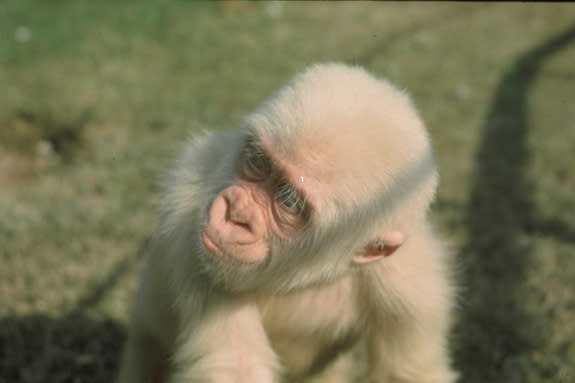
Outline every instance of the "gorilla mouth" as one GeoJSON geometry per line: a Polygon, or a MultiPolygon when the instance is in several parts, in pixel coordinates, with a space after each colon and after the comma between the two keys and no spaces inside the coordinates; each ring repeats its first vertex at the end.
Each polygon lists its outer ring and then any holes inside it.
{"type": "Polygon", "coordinates": [[[223,255],[223,253],[220,249],[206,232],[207,231],[202,231],[201,236],[202,242],[207,250],[214,254],[214,255],[219,256],[223,255]]]}
{"type": "Polygon", "coordinates": [[[209,252],[219,259],[227,263],[238,265],[243,265],[247,266],[262,263],[257,261],[253,262],[243,260],[231,254],[226,251],[222,250],[221,245],[219,245],[219,241],[214,240],[212,236],[205,231],[201,232],[201,239],[204,246],[209,252]]]}

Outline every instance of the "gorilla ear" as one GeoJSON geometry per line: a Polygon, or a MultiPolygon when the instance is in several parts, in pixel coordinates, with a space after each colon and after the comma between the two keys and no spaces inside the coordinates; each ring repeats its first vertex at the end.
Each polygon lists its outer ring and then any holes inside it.
{"type": "Polygon", "coordinates": [[[402,232],[398,231],[390,231],[381,235],[377,238],[371,241],[365,246],[354,254],[353,261],[357,264],[365,264],[388,256],[394,253],[404,242],[404,236],[402,232]]]}

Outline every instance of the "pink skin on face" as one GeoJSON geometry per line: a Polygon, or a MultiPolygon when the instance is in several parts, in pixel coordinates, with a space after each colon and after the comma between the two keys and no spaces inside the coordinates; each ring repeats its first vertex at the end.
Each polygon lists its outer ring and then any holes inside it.
{"type": "MultiPolygon", "coordinates": [[[[277,158],[270,158],[274,168],[263,180],[241,180],[223,191],[214,199],[207,214],[205,227],[201,237],[205,248],[216,256],[233,260],[242,263],[257,263],[265,260],[269,252],[269,239],[272,235],[279,238],[289,239],[297,230],[301,224],[287,214],[278,214],[278,210],[274,204],[274,187],[273,182],[277,182],[279,173],[302,191],[310,186],[310,178],[304,177],[301,169],[277,158]]],[[[261,138],[264,143],[268,140],[261,138]]],[[[264,145],[268,150],[269,145],[264,145]]],[[[265,150],[269,153],[274,152],[265,150]]]]}
{"type": "Polygon", "coordinates": [[[233,185],[218,195],[210,207],[204,232],[202,234],[202,241],[207,249],[216,256],[226,256],[243,263],[256,263],[262,261],[266,258],[269,249],[267,244],[268,232],[267,227],[268,215],[264,206],[256,201],[250,187],[233,185]]]}

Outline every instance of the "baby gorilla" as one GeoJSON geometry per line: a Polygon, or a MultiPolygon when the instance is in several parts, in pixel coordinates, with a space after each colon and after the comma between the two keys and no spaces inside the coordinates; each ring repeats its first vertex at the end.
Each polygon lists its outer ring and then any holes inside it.
{"type": "Polygon", "coordinates": [[[385,81],[375,78],[361,68],[333,63],[313,66],[293,79],[244,119],[241,128],[227,133],[205,134],[189,142],[167,181],[160,225],[151,243],[133,311],[133,317],[118,382],[187,382],[248,383],[308,381],[345,382],[360,366],[350,366],[349,351],[354,345],[367,345],[366,382],[447,383],[455,380],[447,358],[446,341],[453,295],[448,277],[447,256],[440,238],[430,228],[425,214],[436,190],[438,177],[429,140],[422,123],[408,97],[385,81]]]}

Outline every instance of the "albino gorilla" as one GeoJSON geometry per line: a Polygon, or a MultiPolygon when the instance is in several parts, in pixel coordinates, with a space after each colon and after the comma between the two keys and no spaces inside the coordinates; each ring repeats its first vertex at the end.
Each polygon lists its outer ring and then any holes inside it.
{"type": "Polygon", "coordinates": [[[247,116],[239,129],[225,133],[207,133],[188,142],[174,170],[168,175],[160,225],[150,245],[146,266],[135,301],[132,322],[119,376],[119,383],[155,382],[186,383],[198,382],[239,383],[290,382],[347,382],[352,371],[364,370],[362,382],[395,383],[446,383],[455,381],[445,346],[454,291],[449,281],[448,258],[441,239],[431,229],[425,215],[436,189],[438,179],[430,143],[423,125],[407,96],[384,80],[376,79],[361,68],[332,63],[313,66],[293,79],[247,116]],[[351,366],[350,349],[364,345],[365,362],[351,366]]]}

